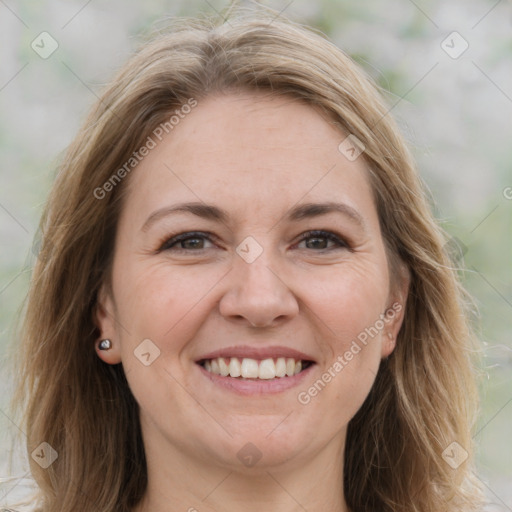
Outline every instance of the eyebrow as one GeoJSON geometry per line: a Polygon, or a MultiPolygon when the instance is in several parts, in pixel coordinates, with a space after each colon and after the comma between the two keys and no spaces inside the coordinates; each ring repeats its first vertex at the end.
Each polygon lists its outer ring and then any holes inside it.
{"type": "MultiPolygon", "coordinates": [[[[365,231],[366,227],[365,223],[360,213],[348,204],[335,202],[324,202],[320,203],[302,203],[294,207],[285,215],[284,219],[290,222],[297,222],[305,219],[317,217],[335,212],[342,214],[354,222],[365,231]]],[[[161,219],[170,215],[180,213],[189,213],[204,219],[220,222],[227,224],[229,220],[229,214],[224,210],[216,206],[198,202],[190,202],[188,203],[181,203],[167,207],[162,208],[152,213],[145,222],[141,229],[144,233],[155,223],[161,219]]]]}

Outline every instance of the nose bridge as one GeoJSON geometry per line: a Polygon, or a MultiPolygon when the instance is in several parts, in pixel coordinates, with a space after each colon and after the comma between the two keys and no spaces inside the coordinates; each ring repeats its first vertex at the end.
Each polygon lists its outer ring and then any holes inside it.
{"type": "Polygon", "coordinates": [[[279,292],[282,287],[286,288],[286,286],[275,269],[279,267],[276,257],[271,255],[272,250],[267,250],[254,261],[249,263],[244,260],[237,262],[240,279],[240,283],[244,289],[256,295],[264,295],[268,293],[275,295],[279,292]]]}
{"type": "Polygon", "coordinates": [[[298,305],[295,297],[284,277],[280,273],[283,267],[280,263],[280,257],[277,251],[268,246],[264,247],[254,240],[246,239],[238,247],[235,255],[228,289],[222,299],[220,305],[221,314],[226,317],[237,318],[244,318],[253,325],[258,325],[262,326],[271,324],[278,318],[290,317],[298,313],[298,305]]]}

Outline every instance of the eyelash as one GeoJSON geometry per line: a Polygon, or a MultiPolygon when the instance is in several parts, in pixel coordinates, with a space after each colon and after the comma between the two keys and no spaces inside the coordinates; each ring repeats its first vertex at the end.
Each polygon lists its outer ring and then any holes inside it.
{"type": "MultiPolygon", "coordinates": [[[[174,248],[173,246],[181,242],[191,239],[199,239],[203,238],[208,240],[213,243],[215,239],[211,234],[203,232],[184,232],[166,239],[157,252],[167,251],[190,252],[197,252],[207,250],[202,248],[198,249],[174,248]]],[[[346,249],[351,250],[350,244],[343,238],[330,231],[320,230],[311,230],[300,235],[299,243],[310,238],[324,238],[339,245],[337,248],[331,248],[321,249],[314,252],[322,252],[331,251],[337,249],[346,249]]]]}

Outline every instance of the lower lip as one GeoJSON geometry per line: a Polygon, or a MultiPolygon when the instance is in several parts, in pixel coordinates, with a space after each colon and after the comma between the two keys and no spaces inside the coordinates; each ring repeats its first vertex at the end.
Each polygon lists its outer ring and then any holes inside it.
{"type": "Polygon", "coordinates": [[[208,371],[200,365],[196,364],[200,371],[205,376],[214,384],[225,388],[241,395],[256,395],[277,394],[297,386],[306,378],[316,365],[312,363],[309,367],[297,374],[289,377],[284,377],[265,380],[261,379],[246,379],[221,376],[208,371]]]}

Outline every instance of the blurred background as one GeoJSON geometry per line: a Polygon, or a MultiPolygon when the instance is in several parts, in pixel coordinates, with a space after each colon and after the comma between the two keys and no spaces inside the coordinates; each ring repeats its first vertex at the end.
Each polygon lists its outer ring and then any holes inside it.
{"type": "MultiPolygon", "coordinates": [[[[512,2],[504,0],[397,0],[377,1],[317,0],[278,0],[261,3],[284,16],[319,29],[361,64],[383,89],[393,116],[397,119],[417,159],[423,179],[431,191],[434,213],[451,236],[450,249],[462,267],[461,277],[474,298],[480,314],[475,321],[484,347],[481,388],[482,406],[476,431],[478,474],[488,495],[488,511],[512,511],[512,270],[512,2]]],[[[29,475],[22,447],[13,448],[12,437],[17,433],[24,438],[9,412],[8,405],[12,386],[7,353],[16,349],[15,322],[25,296],[35,255],[34,243],[39,217],[62,154],[103,87],[150,30],[170,16],[222,16],[230,0],[145,0],[94,0],[60,1],[0,0],[0,370],[1,374],[0,421],[0,507],[22,494],[29,484],[29,475]],[[9,456],[16,449],[15,466],[8,468],[9,456]]]]}

